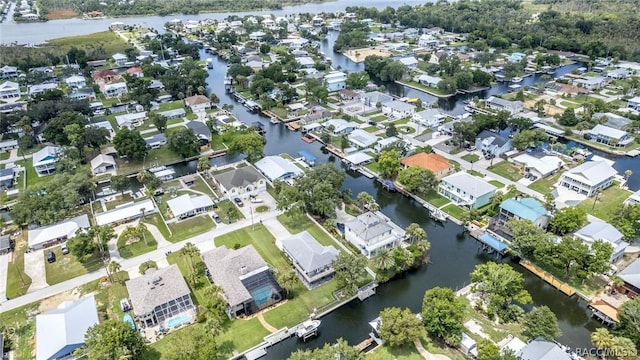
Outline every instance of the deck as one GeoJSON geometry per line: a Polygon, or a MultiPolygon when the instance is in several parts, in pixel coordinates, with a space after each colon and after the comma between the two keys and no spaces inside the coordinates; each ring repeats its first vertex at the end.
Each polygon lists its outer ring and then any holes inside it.
{"type": "Polygon", "coordinates": [[[539,277],[552,286],[556,288],[566,295],[571,296],[575,294],[576,290],[572,287],[565,283],[557,279],[552,275],[543,270],[537,266],[526,260],[521,260],[519,264],[534,274],[539,277]]]}

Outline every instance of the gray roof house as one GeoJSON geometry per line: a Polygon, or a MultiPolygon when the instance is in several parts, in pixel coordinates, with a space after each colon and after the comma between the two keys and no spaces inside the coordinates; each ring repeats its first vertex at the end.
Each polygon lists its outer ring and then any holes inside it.
{"type": "Polygon", "coordinates": [[[372,92],[368,92],[362,95],[361,100],[366,106],[375,107],[376,107],[377,102],[378,103],[384,104],[384,103],[392,101],[393,99],[391,96],[378,91],[374,91],[372,92]]]}
{"type": "Polygon", "coordinates": [[[237,196],[243,194],[256,195],[266,190],[266,179],[254,168],[250,166],[246,166],[239,168],[212,175],[216,182],[220,187],[224,194],[228,196],[237,196]]]}
{"type": "Polygon", "coordinates": [[[306,231],[305,231],[282,240],[282,247],[284,252],[293,262],[297,272],[307,287],[311,288],[313,286],[324,282],[332,278],[335,272],[332,267],[332,263],[339,253],[333,246],[323,246],[306,231]]]}
{"type": "Polygon", "coordinates": [[[36,360],[49,360],[65,358],[71,354],[77,349],[83,347],[85,343],[85,334],[89,328],[99,323],[98,315],[95,300],[93,294],[76,301],[65,301],[57,308],[40,314],[36,316],[36,360]]]}
{"type": "Polygon", "coordinates": [[[600,240],[610,244],[613,248],[613,252],[610,260],[611,264],[617,261],[623,256],[625,250],[629,244],[621,239],[623,239],[623,234],[612,225],[608,223],[599,221],[593,221],[575,232],[574,235],[586,244],[590,246],[596,241],[600,240]]]}
{"type": "Polygon", "coordinates": [[[556,343],[541,339],[537,339],[530,342],[515,355],[523,360],[572,360],[571,356],[565,351],[559,347],[556,343]]]}
{"type": "Polygon", "coordinates": [[[155,135],[148,137],[144,138],[148,148],[156,149],[162,146],[167,144],[167,139],[165,135],[163,134],[155,134],[155,135]]]}
{"type": "Polygon", "coordinates": [[[224,297],[227,302],[227,313],[230,318],[234,318],[244,315],[249,315],[283,300],[283,291],[272,275],[267,264],[251,244],[236,250],[229,249],[224,246],[218,247],[202,254],[202,258],[214,283],[222,288],[224,297]]]}
{"type": "Polygon", "coordinates": [[[590,140],[607,145],[613,147],[621,147],[626,146],[634,141],[634,138],[628,132],[604,125],[598,124],[586,133],[586,134],[590,140]]]}
{"type": "Polygon", "coordinates": [[[355,219],[345,223],[345,239],[354,245],[367,257],[373,257],[380,249],[387,248],[392,248],[396,246],[401,242],[405,235],[404,231],[395,224],[380,212],[368,212],[360,215],[355,219]]]}
{"type": "Polygon", "coordinates": [[[13,187],[17,175],[15,172],[14,168],[6,168],[4,169],[0,169],[0,190],[3,189],[8,189],[13,187]]]}
{"type": "Polygon", "coordinates": [[[640,295],[640,259],[637,259],[629,265],[617,275],[625,282],[624,288],[625,287],[627,295],[628,294],[637,296],[640,295]]]}
{"type": "Polygon", "coordinates": [[[492,154],[495,156],[499,156],[509,151],[513,148],[511,139],[509,139],[497,133],[492,132],[487,130],[484,130],[477,135],[475,143],[476,148],[486,154],[492,154]]]}
{"type": "Polygon", "coordinates": [[[487,204],[497,189],[495,186],[475,176],[471,175],[466,172],[458,172],[443,178],[440,183],[438,189],[439,194],[448,198],[458,205],[469,206],[473,208],[479,208],[487,204]]]}
{"type": "MultiPolygon", "coordinates": [[[[191,319],[195,321],[195,307],[190,296],[190,291],[177,265],[174,264],[168,267],[159,269],[149,269],[143,276],[128,280],[125,284],[129,294],[134,315],[140,322],[146,326],[165,325],[165,321],[181,313],[189,313],[192,315],[191,319]]],[[[171,326],[164,326],[168,328],[171,326]]]]}
{"type": "Polygon", "coordinates": [[[513,115],[523,110],[524,103],[520,101],[511,101],[496,97],[492,96],[486,99],[485,103],[488,108],[499,111],[506,111],[513,115]]]}
{"type": "Polygon", "coordinates": [[[622,130],[632,123],[632,120],[628,118],[616,114],[610,113],[594,113],[591,119],[598,120],[603,118],[607,119],[604,125],[620,130],[622,130]]]}
{"type": "Polygon", "coordinates": [[[348,139],[351,144],[360,149],[369,147],[376,143],[380,138],[364,130],[360,129],[355,129],[348,135],[348,139]]]}
{"type": "Polygon", "coordinates": [[[60,150],[60,148],[56,146],[46,146],[32,155],[32,164],[36,171],[39,177],[40,176],[48,175],[56,171],[55,170],[57,161],[57,155],[60,150]]]}
{"type": "Polygon", "coordinates": [[[211,132],[207,125],[202,122],[198,121],[189,121],[186,125],[188,128],[192,129],[195,134],[202,140],[206,140],[208,144],[211,139],[211,132]]]}
{"type": "Polygon", "coordinates": [[[84,214],[77,217],[65,220],[52,225],[28,230],[28,244],[30,249],[39,249],[54,245],[74,237],[78,231],[89,228],[91,226],[88,215],[84,214]]]}

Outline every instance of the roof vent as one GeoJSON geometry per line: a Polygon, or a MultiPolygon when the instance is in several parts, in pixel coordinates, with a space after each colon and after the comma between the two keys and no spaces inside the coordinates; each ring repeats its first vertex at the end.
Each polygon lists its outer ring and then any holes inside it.
{"type": "Polygon", "coordinates": [[[245,275],[247,272],[247,267],[243,265],[243,267],[242,265],[240,269],[241,271],[241,275],[245,275]]]}

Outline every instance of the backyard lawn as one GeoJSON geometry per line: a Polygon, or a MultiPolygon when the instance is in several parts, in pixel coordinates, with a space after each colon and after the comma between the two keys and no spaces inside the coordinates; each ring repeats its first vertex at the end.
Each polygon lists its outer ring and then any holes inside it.
{"type": "Polygon", "coordinates": [[[90,257],[84,264],[79,262],[74,255],[70,253],[65,255],[61,253],[61,246],[48,249],[53,251],[56,257],[56,261],[52,263],[49,263],[44,255],[42,260],[45,264],[46,276],[47,285],[53,285],[99,269],[103,264],[98,255],[96,254],[90,257]]]}
{"type": "Polygon", "coordinates": [[[324,230],[314,223],[306,216],[300,219],[293,219],[289,217],[285,214],[280,214],[277,218],[280,223],[291,233],[296,234],[306,230],[312,236],[323,246],[332,246],[337,247],[335,242],[324,230]]]}
{"type": "Polygon", "coordinates": [[[276,247],[274,236],[261,224],[256,224],[229,233],[215,238],[214,241],[216,246],[225,246],[230,249],[243,247],[251,244],[256,249],[263,259],[280,271],[288,271],[291,267],[280,250],[276,247]]]}
{"type": "MultiPolygon", "coordinates": [[[[27,186],[30,186],[41,183],[45,183],[49,181],[53,178],[53,175],[45,176],[38,176],[32,164],[32,159],[25,159],[27,160],[21,160],[15,161],[16,165],[24,167],[26,170],[27,182],[27,186]]],[[[18,186],[20,186],[22,182],[18,182],[18,186]]]]}
{"type": "Polygon", "coordinates": [[[378,127],[373,126],[369,126],[362,129],[370,133],[374,133],[380,130],[380,129],[376,128],[378,127]]]}
{"type": "Polygon", "coordinates": [[[546,178],[542,178],[535,181],[528,186],[529,188],[542,194],[552,193],[553,186],[558,180],[561,175],[561,171],[551,176],[546,178]]]}
{"type": "Polygon", "coordinates": [[[185,220],[168,224],[168,227],[173,235],[167,239],[167,240],[175,243],[203,233],[212,229],[215,228],[215,224],[209,215],[201,215],[185,220]]]}
{"type": "MultiPolygon", "coordinates": [[[[150,149],[146,157],[145,166],[147,168],[168,163],[175,161],[181,160],[181,156],[175,153],[165,146],[158,149],[150,149]]],[[[129,174],[141,170],[143,166],[143,161],[135,160],[127,161],[126,159],[116,158],[118,169],[118,174],[129,174]]]]}
{"type": "Polygon", "coordinates": [[[430,190],[426,194],[419,196],[423,199],[434,206],[438,207],[438,208],[450,202],[450,200],[445,197],[441,195],[435,190],[430,190]]]}
{"type": "Polygon", "coordinates": [[[211,190],[209,186],[197,175],[193,175],[195,176],[195,181],[193,185],[188,188],[205,194],[209,196],[213,196],[214,195],[211,190]]]}
{"type": "Polygon", "coordinates": [[[461,157],[464,160],[471,163],[477,162],[480,158],[480,156],[476,154],[470,154],[467,154],[461,157]]]}
{"type": "Polygon", "coordinates": [[[4,151],[6,152],[1,152],[0,155],[0,160],[7,160],[10,156],[11,152],[9,151],[4,151]]]}
{"type": "Polygon", "coordinates": [[[373,161],[373,162],[366,164],[365,167],[371,171],[377,174],[378,172],[379,174],[379,167],[377,162],[373,161]]]}
{"type": "Polygon", "coordinates": [[[503,161],[499,163],[489,167],[488,169],[494,173],[508,179],[512,181],[516,181],[520,180],[523,176],[519,168],[512,164],[506,161],[503,161]]]}
{"type": "Polygon", "coordinates": [[[612,186],[604,190],[596,197],[591,197],[581,202],[578,206],[588,213],[605,221],[611,221],[615,209],[624,202],[628,196],[632,194],[631,192],[618,187],[618,183],[614,183],[612,186]]]}
{"type": "Polygon", "coordinates": [[[111,201],[109,201],[105,203],[107,210],[111,210],[115,208],[120,205],[128,203],[134,201],[134,200],[130,193],[126,193],[123,195],[119,194],[115,196],[115,200],[111,201]]]}
{"type": "Polygon", "coordinates": [[[286,326],[290,327],[299,323],[307,319],[314,310],[331,303],[336,300],[332,293],[336,291],[336,280],[331,281],[311,290],[306,289],[299,281],[293,291],[293,298],[288,300],[287,303],[271,309],[264,313],[265,321],[276,328],[280,329],[286,326]]]}
{"type": "Polygon", "coordinates": [[[450,204],[441,209],[446,213],[460,220],[462,218],[466,211],[464,208],[456,206],[455,204],[450,204]]]}
{"type": "Polygon", "coordinates": [[[147,253],[151,251],[156,250],[158,245],[156,240],[151,233],[146,229],[142,237],[134,236],[126,236],[125,237],[123,233],[118,239],[117,244],[119,254],[125,259],[135,257],[147,253]],[[130,239],[129,244],[127,244],[128,239],[130,239]]]}
{"type": "Polygon", "coordinates": [[[505,185],[502,183],[496,180],[490,180],[489,183],[495,186],[500,189],[501,187],[502,189],[505,185]]]}

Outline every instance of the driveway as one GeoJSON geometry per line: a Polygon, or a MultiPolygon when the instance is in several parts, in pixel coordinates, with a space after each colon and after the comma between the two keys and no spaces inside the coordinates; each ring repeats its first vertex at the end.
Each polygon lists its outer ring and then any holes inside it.
{"type": "Polygon", "coordinates": [[[32,279],[32,283],[28,291],[29,292],[35,291],[47,287],[48,285],[46,282],[46,275],[44,254],[44,250],[43,249],[39,250],[33,251],[24,254],[24,263],[25,273],[32,279]]]}
{"type": "Polygon", "coordinates": [[[0,255],[0,303],[4,302],[6,298],[6,290],[8,270],[8,266],[10,254],[0,255]]]}

